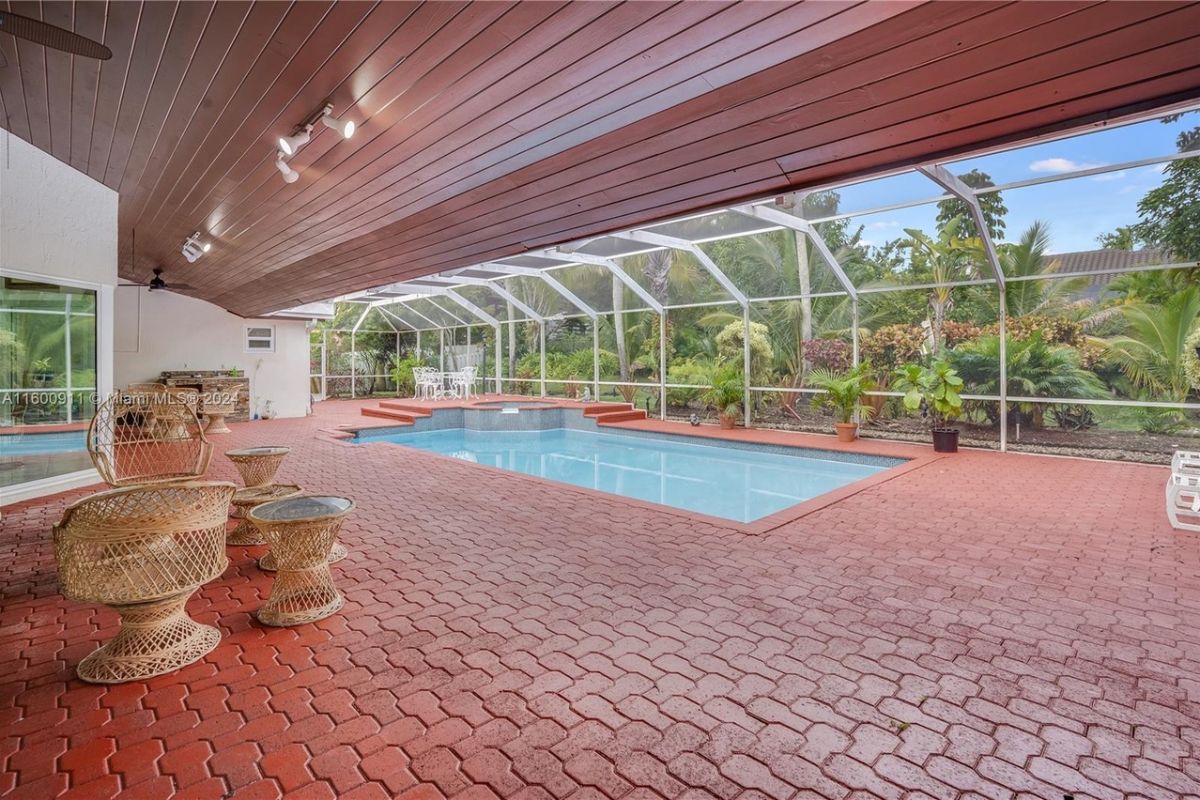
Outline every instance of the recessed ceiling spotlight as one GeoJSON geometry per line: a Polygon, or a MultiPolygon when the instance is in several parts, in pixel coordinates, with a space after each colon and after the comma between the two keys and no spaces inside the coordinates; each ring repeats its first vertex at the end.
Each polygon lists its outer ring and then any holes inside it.
{"type": "Polygon", "coordinates": [[[278,139],[278,144],[279,148],[285,155],[290,156],[295,154],[299,149],[310,141],[313,126],[310,122],[297,132],[289,136],[283,136],[278,139]]]}
{"type": "Polygon", "coordinates": [[[352,137],[355,131],[356,127],[355,123],[351,120],[338,120],[332,115],[333,109],[333,105],[326,105],[323,110],[321,118],[321,122],[327,127],[338,132],[344,139],[348,139],[352,137]]]}
{"type": "Polygon", "coordinates": [[[287,163],[285,154],[282,152],[277,152],[276,157],[276,167],[281,173],[286,183],[295,183],[301,175],[287,163]]]}
{"type": "Polygon", "coordinates": [[[205,253],[211,250],[211,243],[200,243],[200,233],[197,231],[186,239],[181,249],[181,253],[189,263],[194,263],[205,253]]]}

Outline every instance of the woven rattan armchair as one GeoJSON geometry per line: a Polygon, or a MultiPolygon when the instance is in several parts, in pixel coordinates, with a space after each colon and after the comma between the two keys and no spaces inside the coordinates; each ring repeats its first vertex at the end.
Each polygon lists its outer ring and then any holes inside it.
{"type": "Polygon", "coordinates": [[[82,680],[94,683],[119,683],[167,673],[198,660],[215,647],[221,638],[218,629],[198,623],[186,615],[185,604],[198,587],[220,576],[228,564],[225,549],[226,513],[235,488],[233,484],[221,482],[184,482],[172,484],[124,488],[98,493],[69,506],[54,531],[54,547],[62,593],[71,600],[109,605],[121,615],[121,628],[115,637],[81,661],[76,670],[82,680]]]}
{"type": "Polygon", "coordinates": [[[178,399],[168,393],[141,391],[116,391],[98,408],[89,428],[87,442],[89,455],[103,480],[113,486],[130,486],[200,478],[206,473],[212,455],[212,446],[205,436],[193,407],[184,399],[178,399]]]}

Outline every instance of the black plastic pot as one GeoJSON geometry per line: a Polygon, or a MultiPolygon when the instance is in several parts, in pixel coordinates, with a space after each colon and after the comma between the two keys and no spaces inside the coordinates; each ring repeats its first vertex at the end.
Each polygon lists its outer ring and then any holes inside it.
{"type": "Polygon", "coordinates": [[[959,429],[933,428],[932,433],[934,451],[942,453],[955,453],[958,449],[959,429]]]}

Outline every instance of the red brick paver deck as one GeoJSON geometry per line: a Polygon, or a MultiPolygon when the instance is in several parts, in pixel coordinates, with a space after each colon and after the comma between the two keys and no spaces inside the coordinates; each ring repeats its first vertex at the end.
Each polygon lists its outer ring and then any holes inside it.
{"type": "MultiPolygon", "coordinates": [[[[146,683],[107,688],[77,682],[71,667],[114,629],[115,613],[67,601],[58,595],[48,530],[72,495],[5,508],[0,533],[0,793],[13,797],[329,797],[721,798],[886,797],[1173,798],[1200,795],[1200,538],[1172,532],[1162,518],[1162,468],[971,452],[928,462],[761,535],[388,445],[348,446],[316,431],[361,422],[357,403],[326,403],[315,418],[240,424],[216,448],[276,443],[293,446],[278,478],[313,490],[352,494],[359,506],[341,534],[352,554],[333,569],[348,603],[334,618],[293,629],[264,629],[251,616],[272,580],[250,560],[257,549],[231,549],[232,566],[191,602],[192,614],[223,629],[225,640],[204,662],[146,683]]],[[[233,479],[232,465],[218,454],[211,474],[233,479]]]]}

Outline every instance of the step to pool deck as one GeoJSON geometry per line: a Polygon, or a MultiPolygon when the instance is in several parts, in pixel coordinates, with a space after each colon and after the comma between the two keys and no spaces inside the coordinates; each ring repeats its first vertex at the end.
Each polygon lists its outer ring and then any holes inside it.
{"type": "Polygon", "coordinates": [[[601,425],[647,419],[646,411],[635,408],[631,403],[602,403],[584,406],[583,414],[596,420],[597,424],[601,425]]]}
{"type": "Polygon", "coordinates": [[[363,407],[360,413],[364,416],[393,420],[402,425],[413,425],[416,419],[430,417],[431,413],[427,410],[417,405],[412,405],[397,401],[381,401],[377,407],[363,407]]]}

